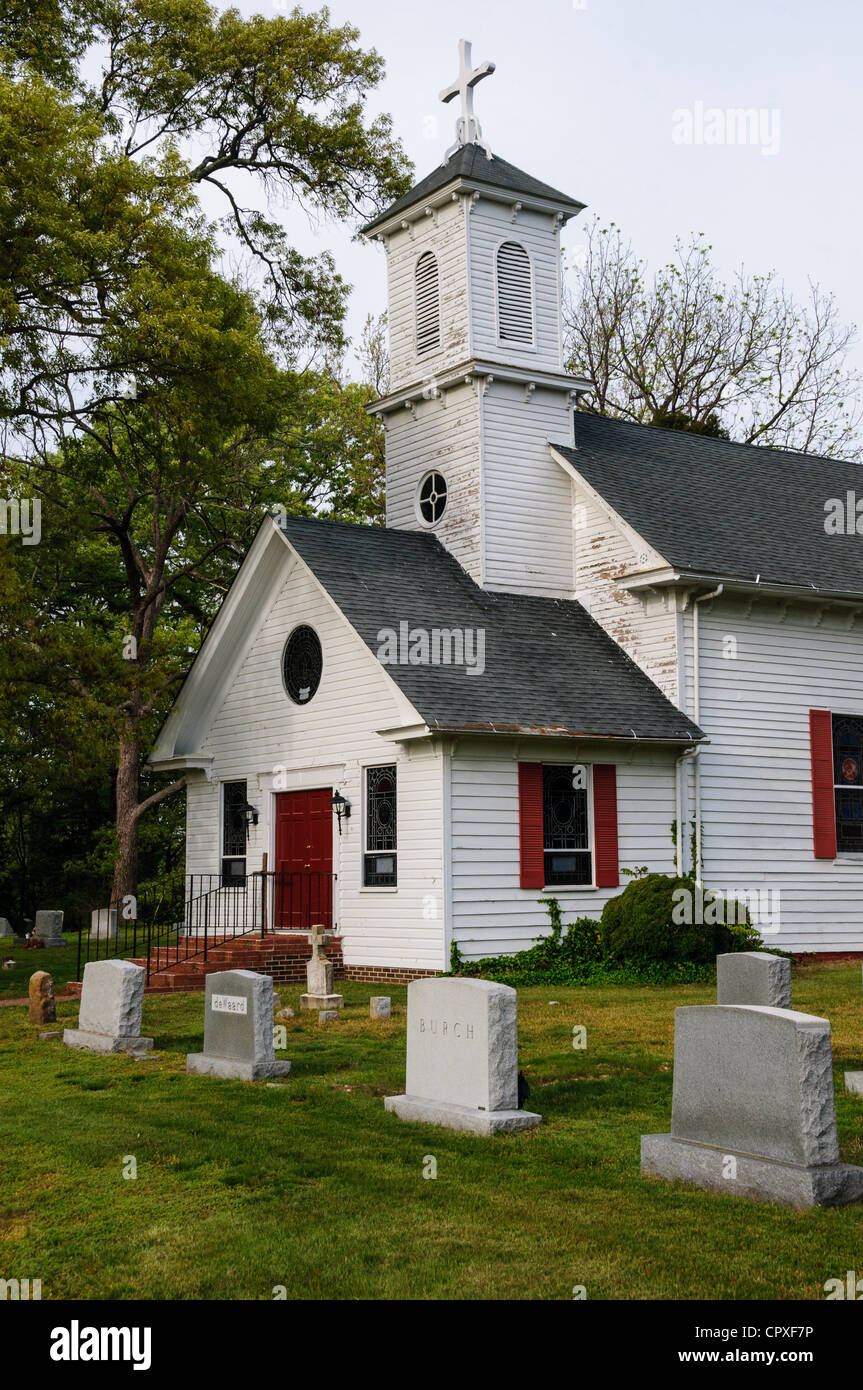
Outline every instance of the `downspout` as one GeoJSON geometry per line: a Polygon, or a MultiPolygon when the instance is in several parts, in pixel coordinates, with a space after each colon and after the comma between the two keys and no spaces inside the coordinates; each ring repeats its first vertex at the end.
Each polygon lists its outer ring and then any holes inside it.
{"type": "MultiPolygon", "coordinates": [[[[709,599],[715,599],[723,593],[724,585],[719,584],[716,589],[693,599],[693,720],[696,725],[700,725],[700,682],[698,605],[709,599]]],[[[697,885],[702,886],[702,837],[700,773],[698,755],[701,751],[699,746],[695,751],[694,776],[694,801],[696,838],[695,861],[695,876],[697,885]]]]}
{"type": "Polygon", "coordinates": [[[675,848],[675,860],[676,876],[679,878],[683,876],[683,818],[682,795],[682,767],[685,761],[697,757],[701,751],[700,744],[686,749],[675,762],[675,784],[677,840],[675,848]]]}

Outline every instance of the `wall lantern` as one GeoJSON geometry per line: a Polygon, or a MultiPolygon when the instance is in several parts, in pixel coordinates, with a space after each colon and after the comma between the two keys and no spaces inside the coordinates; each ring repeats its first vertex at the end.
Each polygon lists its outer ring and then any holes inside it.
{"type": "Polygon", "coordinates": [[[341,828],[342,816],[346,819],[350,819],[351,808],[350,804],[346,799],[339,791],[335,791],[331,800],[331,806],[337,817],[339,830],[341,834],[341,828]]]}
{"type": "Polygon", "coordinates": [[[245,815],[247,834],[250,826],[257,826],[259,819],[259,812],[246,800],[243,804],[242,809],[245,815]]]}

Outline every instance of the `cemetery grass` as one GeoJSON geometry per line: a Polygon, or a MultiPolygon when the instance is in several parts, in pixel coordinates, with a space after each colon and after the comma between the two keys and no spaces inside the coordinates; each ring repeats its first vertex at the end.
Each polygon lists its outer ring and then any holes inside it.
{"type": "MultiPolygon", "coordinates": [[[[276,1088],[185,1076],[185,1053],[202,1047],[203,995],[145,997],[144,1032],[155,1037],[157,1061],[72,1052],[58,1040],[41,1042],[23,1007],[0,1009],[0,1278],[42,1278],[43,1299],[271,1299],[278,1285],[298,1299],[570,1299],[579,1284],[591,1299],[823,1299],[825,1281],[863,1263],[863,1207],[798,1213],[639,1177],[639,1137],[669,1130],[674,1006],[714,1002],[714,986],[529,987],[519,990],[520,1061],[533,1088],[528,1106],[545,1117],[534,1132],[488,1139],[400,1121],[384,1112],[382,1097],[404,1089],[405,990],[392,987],[393,1019],[370,1020],[367,1000],[383,986],[344,984],[345,1015],[332,1025],[299,1016],[286,1024],[292,1075],[276,1088]],[[572,1049],[573,1025],[587,1027],[587,1049],[572,1049]],[[437,1179],[423,1179],[429,1156],[437,1161],[437,1179]],[[137,1163],[137,1178],[122,1176],[130,1157],[137,1163]]],[[[859,963],[795,970],[794,1007],[831,1018],[840,1144],[843,1160],[863,1165],[863,1102],[844,1095],[844,1068],[863,1069],[859,963]]],[[[58,1027],[74,1025],[78,1002],[58,1005],[58,1027]]],[[[299,985],[278,989],[283,1003],[298,1009],[299,985]]]]}
{"type": "Polygon", "coordinates": [[[15,960],[15,968],[10,970],[0,970],[0,1000],[27,996],[30,977],[37,971],[44,970],[52,974],[56,994],[62,993],[69,982],[80,978],[77,968],[77,935],[69,932],[67,946],[59,948],[23,949],[10,941],[0,942],[0,958],[15,960]]]}

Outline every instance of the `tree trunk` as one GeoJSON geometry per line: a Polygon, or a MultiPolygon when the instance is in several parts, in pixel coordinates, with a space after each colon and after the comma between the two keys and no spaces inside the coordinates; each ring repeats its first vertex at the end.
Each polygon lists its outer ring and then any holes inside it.
{"type": "Polygon", "coordinates": [[[116,781],[116,829],[117,851],[110,905],[118,908],[118,917],[122,911],[123,898],[137,893],[139,803],[139,730],[137,717],[129,715],[119,741],[119,754],[116,781]]]}

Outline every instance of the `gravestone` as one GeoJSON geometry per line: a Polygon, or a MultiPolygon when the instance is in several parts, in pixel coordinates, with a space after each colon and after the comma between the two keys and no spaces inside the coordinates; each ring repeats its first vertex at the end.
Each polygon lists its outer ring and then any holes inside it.
{"type": "Polygon", "coordinates": [[[45,947],[57,947],[66,945],[66,941],[62,934],[62,929],[64,914],[63,910],[40,910],[36,914],[34,934],[37,939],[42,941],[45,947]]]}
{"type": "Polygon", "coordinates": [[[390,997],[376,997],[372,996],[370,1000],[370,1016],[373,1018],[390,1018],[391,1014],[391,1001],[390,997]]]}
{"type": "Polygon", "coordinates": [[[343,995],[334,993],[334,970],[332,962],[327,959],[324,953],[325,929],[321,923],[312,926],[309,939],[312,947],[312,955],[306,966],[307,982],[307,992],[300,996],[300,1010],[330,1010],[342,1008],[344,1003],[343,995]]]}
{"type": "Polygon", "coordinates": [[[187,1073],[251,1081],[287,1075],[291,1066],[290,1061],[275,1061],[273,1034],[273,982],[270,976],[242,969],[208,974],[206,980],[204,1053],[187,1055],[187,1073]]]}
{"type": "Polygon", "coordinates": [[[839,1157],[833,1087],[830,1025],[826,1019],[769,1006],[686,1006],[675,1011],[674,1073],[671,1134],[641,1136],[641,1171],[646,1174],[687,1182],[711,1191],[726,1192],[798,1208],[842,1204],[863,1199],[863,1168],[843,1164],[839,1157]]]}
{"type": "Polygon", "coordinates": [[[385,1097],[385,1108],[402,1119],[436,1124],[481,1134],[528,1129],[540,1123],[542,1116],[518,1109],[517,1016],[516,990],[483,979],[418,979],[409,983],[405,1095],[385,1097]]]}
{"type": "Polygon", "coordinates": [[[91,922],[90,935],[91,939],[108,940],[113,940],[117,938],[117,910],[113,908],[98,908],[91,911],[91,922]]]}
{"type": "Polygon", "coordinates": [[[146,970],[126,960],[112,959],[86,963],[84,972],[77,1030],[65,1029],[64,1044],[74,1048],[101,1052],[140,1051],[152,1049],[153,1039],[140,1036],[146,970]]]}
{"type": "Polygon", "coordinates": [[[717,1005],[750,1005],[792,1009],[790,960],[764,952],[753,951],[718,955],[716,959],[717,973],[717,1005]]]}
{"type": "Polygon", "coordinates": [[[50,973],[43,971],[37,971],[31,977],[29,983],[29,1022],[34,1023],[56,1022],[56,1012],[53,979],[50,973]]]}
{"type": "Polygon", "coordinates": [[[4,918],[0,918],[0,938],[13,938],[15,934],[8,919],[4,918]]]}

